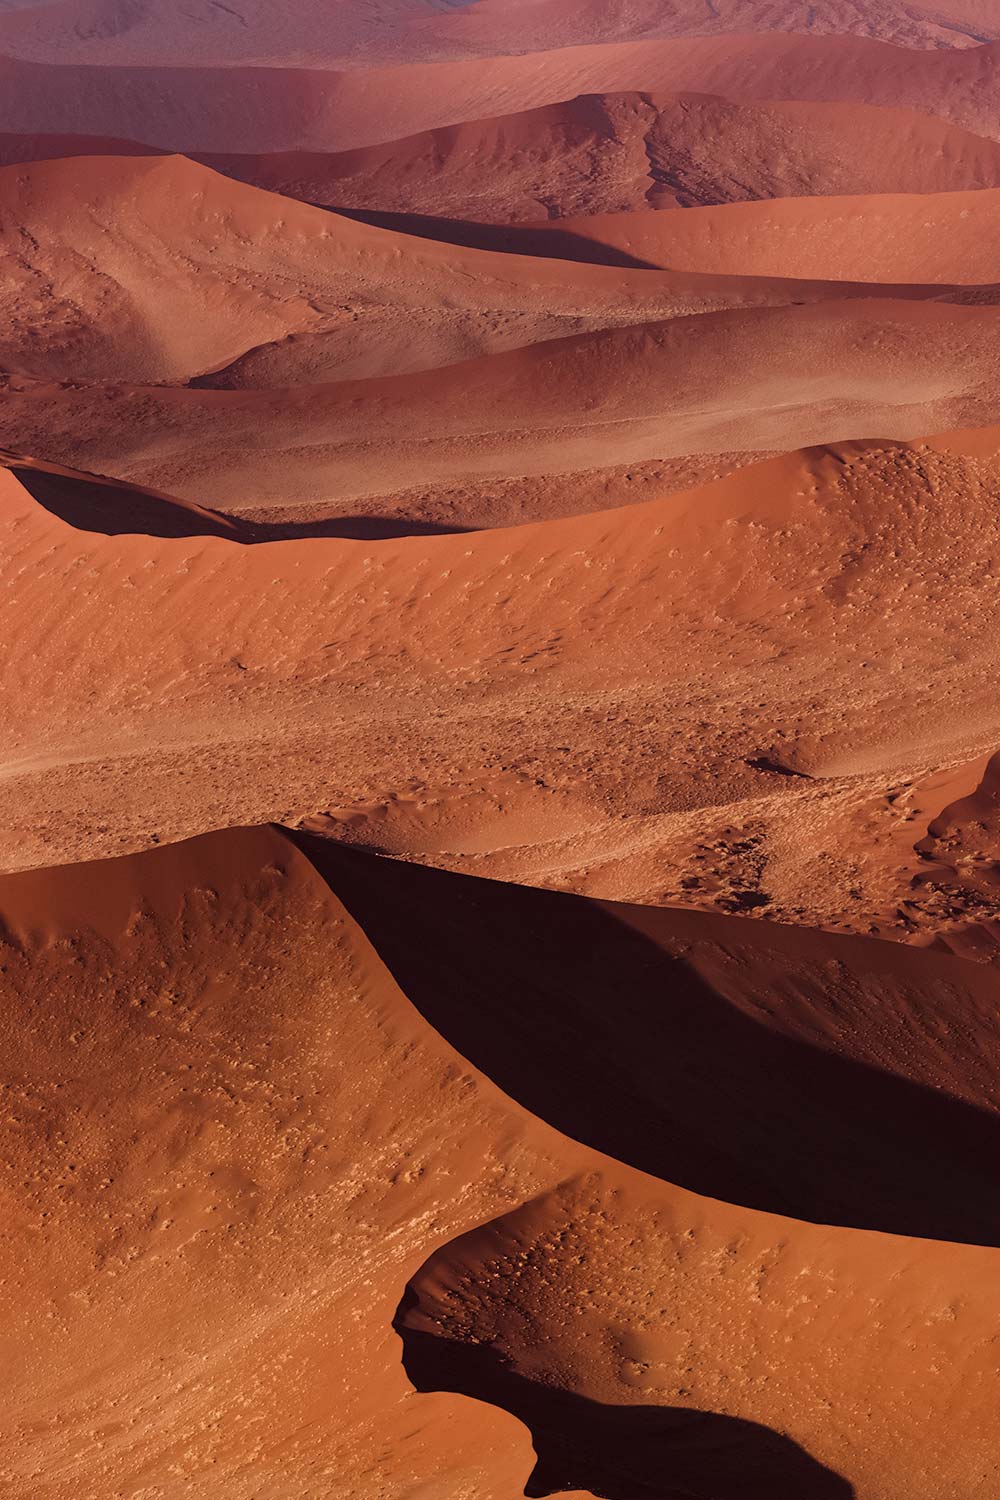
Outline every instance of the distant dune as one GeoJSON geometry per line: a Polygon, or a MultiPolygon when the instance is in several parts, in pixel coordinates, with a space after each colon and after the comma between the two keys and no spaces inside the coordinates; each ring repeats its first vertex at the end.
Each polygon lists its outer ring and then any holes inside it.
{"type": "Polygon", "coordinates": [[[780,450],[842,440],[857,432],[907,439],[932,431],[1000,422],[1000,307],[860,300],[707,314],[559,340],[413,375],[284,389],[225,391],[116,386],[66,390],[43,385],[6,394],[0,413],[0,440],[5,448],[153,486],[198,502],[206,494],[222,509],[273,516],[307,505],[323,516],[386,515],[453,527],[499,524],[510,517],[490,513],[489,483],[521,478],[519,520],[572,511],[573,475],[695,454],[780,450]],[[467,509],[451,497],[468,485],[486,497],[467,509]],[[561,493],[552,491],[551,476],[563,476],[561,493]]]}
{"type": "Polygon", "coordinates": [[[238,829],[124,859],[0,878],[9,1109],[15,1124],[3,1159],[5,1344],[18,1371],[0,1420],[12,1494],[66,1500],[100,1473],[110,1492],[183,1461],[187,1485],[239,1496],[272,1480],[305,1494],[319,1473],[377,1473],[390,1491],[441,1485],[491,1500],[570,1487],[579,1500],[625,1484],[662,1490],[662,1465],[701,1500],[737,1479],[747,1495],[892,1500],[933,1466],[937,1485],[982,1498],[997,1397],[995,1252],[998,1229],[988,1168],[999,1128],[987,1070],[999,1047],[991,978],[973,965],[883,944],[756,927],[742,921],[590,903],[395,866],[265,829],[238,829]],[[685,1191],[670,1175],[728,1182],[738,1199],[780,1196],[797,1207],[795,1219],[685,1191]],[[910,1225],[923,1239],[801,1222],[811,1202],[896,1231],[910,1225]],[[946,1430],[934,1420],[945,1397],[957,1414],[946,1430]],[[641,1148],[654,1171],[629,1163],[641,1148]]]}
{"type": "Polygon", "coordinates": [[[320,0],[285,0],[279,15],[266,0],[242,0],[227,6],[208,0],[157,0],[155,5],[122,4],[120,0],[41,0],[21,6],[16,2],[0,11],[0,51],[40,60],[142,66],[165,61],[182,68],[200,60],[215,64],[306,65],[360,69],[376,61],[516,55],[523,52],[646,37],[677,37],[761,31],[851,34],[913,47],[968,47],[1000,36],[992,0],[812,0],[626,0],[338,0],[334,12],[320,0]]]}
{"type": "MultiPolygon", "coordinates": [[[[220,171],[306,201],[337,207],[499,223],[767,198],[856,193],[936,192],[1000,187],[1000,145],[912,110],[838,104],[739,104],[705,95],[667,96],[635,93],[585,97],[502,118],[456,125],[384,145],[336,155],[218,156],[210,161],[220,171]]],[[[4,156],[17,149],[16,141],[0,147],[4,156]]]]}
{"type": "Polygon", "coordinates": [[[375,145],[445,126],[503,116],[592,94],[631,92],[719,94],[740,103],[787,100],[893,106],[933,115],[985,138],[1000,139],[1000,45],[916,51],[855,37],[774,33],[612,43],[504,56],[335,71],[311,67],[225,67],[192,58],[182,67],[30,62],[9,56],[0,63],[0,130],[10,133],[90,135],[129,139],[188,153],[336,152],[375,145]]]}
{"type": "MultiPolygon", "coordinates": [[[[375,147],[340,153],[204,156],[205,163],[237,179],[308,202],[333,207],[493,223],[529,223],[538,219],[767,198],[842,194],[952,191],[1000,187],[1000,145],[913,110],[857,105],[782,102],[739,104],[708,95],[591,95],[497,119],[466,122],[375,147]]],[[[98,137],[0,135],[0,164],[69,156],[148,154],[153,148],[98,137]]]]}
{"type": "Polygon", "coordinates": [[[610,256],[622,252],[649,265],[718,275],[777,276],[883,283],[1000,283],[1000,189],[987,191],[853,197],[797,198],[695,209],[682,214],[629,213],[566,219],[559,231],[591,240],[610,256]]]}
{"type": "Polygon", "coordinates": [[[404,237],[240,184],[182,157],[102,156],[32,163],[0,169],[0,198],[5,214],[0,240],[8,245],[12,270],[2,289],[8,325],[0,342],[0,358],[8,374],[37,380],[182,382],[226,368],[254,350],[268,349],[271,368],[260,383],[291,385],[317,379],[360,377],[424,368],[570,334],[698,311],[826,296],[825,288],[804,290],[731,278],[653,276],[631,269],[631,256],[618,256],[626,268],[566,267],[404,237]]]}
{"type": "MultiPolygon", "coordinates": [[[[450,246],[374,228],[231,180],[182,157],[79,157],[0,168],[1,245],[6,245],[11,269],[2,290],[6,326],[0,338],[0,363],[8,375],[38,380],[180,383],[224,369],[255,350],[268,350],[265,374],[242,382],[285,385],[419,370],[563,336],[717,308],[786,302],[800,293],[788,285],[760,285],[731,278],[652,276],[619,255],[624,268],[574,267],[450,246]]],[[[803,297],[826,295],[821,287],[803,297]]]]}

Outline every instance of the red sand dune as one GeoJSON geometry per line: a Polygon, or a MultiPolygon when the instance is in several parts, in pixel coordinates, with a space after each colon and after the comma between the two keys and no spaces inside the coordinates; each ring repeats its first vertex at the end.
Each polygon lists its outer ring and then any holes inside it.
{"type": "Polygon", "coordinates": [[[336,66],[360,69],[377,60],[502,55],[636,38],[781,31],[860,35],[911,47],[968,47],[1000,36],[992,0],[924,0],[919,5],[897,0],[692,0],[454,0],[337,0],[335,7],[318,0],[285,0],[279,12],[265,0],[242,0],[227,6],[212,0],[156,0],[156,5],[124,5],[118,0],[42,0],[34,5],[4,7],[0,15],[0,50],[39,60],[141,66],[162,62],[188,67],[191,63],[336,66]]]}
{"type": "MultiPolygon", "coordinates": [[[[765,198],[863,193],[936,192],[1000,187],[1000,145],[913,110],[854,105],[783,102],[740,104],[707,95],[591,95],[500,119],[467,122],[380,146],[342,153],[207,156],[206,164],[240,180],[305,201],[335,207],[497,223],[516,223],[575,215],[765,198]]],[[[0,164],[71,156],[150,154],[151,148],[102,138],[0,135],[0,164]]]]}
{"type": "MultiPolygon", "coordinates": [[[[754,309],[685,318],[555,341],[437,370],[390,378],[284,389],[233,391],[116,387],[61,389],[43,386],[6,395],[0,412],[0,442],[11,450],[147,484],[198,502],[204,494],[224,510],[267,516],[312,509],[314,516],[384,516],[448,526],[492,525],[579,510],[573,475],[691,455],[784,449],[845,439],[858,432],[912,439],[925,432],[1000,421],[1000,308],[872,301],[754,309]],[[523,478],[515,495],[493,499],[490,485],[523,478]]],[[[624,467],[616,503],[631,500],[624,467]]]]}
{"type": "Polygon", "coordinates": [[[0,0],[0,1168],[0,1492],[25,1500],[994,1500],[998,1490],[1000,1033],[1000,569],[1000,7],[992,0],[29,0],[0,0]]]}
{"type": "MultiPolygon", "coordinates": [[[[237,367],[219,383],[250,386],[286,386],[419,370],[568,335],[736,306],[765,306],[859,294],[867,290],[728,276],[669,275],[634,269],[632,257],[600,251],[621,263],[612,270],[455,247],[378,229],[228,179],[183,157],[155,156],[76,157],[0,168],[1,245],[7,248],[10,269],[3,288],[6,329],[0,341],[0,365],[8,376],[30,381],[178,383],[237,367]]],[[[553,244],[542,234],[538,248],[558,256],[592,243],[581,235],[553,244]]],[[[43,444],[38,453],[59,457],[43,444]]]]}
{"type": "Polygon", "coordinates": [[[627,213],[566,219],[559,230],[593,240],[603,253],[623,252],[653,266],[721,275],[781,276],[895,283],[990,283],[1000,280],[1000,190],[855,197],[798,198],[693,209],[683,214],[627,213]]]}
{"type": "Polygon", "coordinates": [[[598,905],[392,866],[260,829],[231,831],[127,859],[0,878],[9,1145],[4,1154],[3,1342],[16,1373],[2,1417],[7,1492],[16,1500],[66,1500],[99,1483],[113,1494],[148,1478],[168,1495],[305,1495],[328,1482],[360,1497],[374,1471],[387,1493],[440,1489],[500,1500],[521,1493],[716,1495],[735,1481],[751,1497],[896,1500],[901,1490],[988,1500],[996,1460],[995,1251],[947,1241],[958,1231],[993,1246],[998,1232],[988,1173],[998,1127],[988,1065],[999,1047],[991,983],[974,965],[881,944],[756,928],[738,921],[598,905]],[[807,1223],[685,1192],[664,1173],[726,1173],[741,1197],[811,1192],[921,1227],[933,1240],[807,1223]],[[606,1152],[660,1151],[654,1176],[606,1152]],[[587,1144],[559,1132],[579,1120],[587,1144]],[[741,1108],[742,1085],[762,1112],[741,1108]]]}
{"type": "MultiPolygon", "coordinates": [[[[991,752],[999,742],[994,662],[997,433],[988,458],[983,437],[959,434],[934,446],[860,445],[789,456],[654,504],[507,531],[362,543],[316,538],[248,546],[206,535],[175,539],[78,531],[30,497],[31,477],[4,476],[5,561],[0,628],[22,648],[4,663],[7,716],[0,781],[5,864],[73,860],[182,837],[213,822],[311,819],[336,837],[539,884],[556,883],[606,896],[751,910],[787,921],[854,926],[926,943],[939,929],[938,897],[911,884],[922,863],[914,848],[953,793],[924,801],[924,824],[909,803],[930,774],[991,752]]],[[[128,531],[110,495],[108,531],[128,531]]]]}
{"type": "Polygon", "coordinates": [[[130,139],[189,153],[337,152],[383,143],[439,127],[508,115],[590,94],[631,92],[718,94],[742,103],[787,100],[893,106],[936,116],[985,138],[1000,139],[999,45],[916,52],[851,36],[770,35],[631,42],[566,48],[527,55],[368,68],[360,72],[273,67],[50,65],[8,57],[0,63],[0,129],[6,133],[88,135],[130,139]]]}
{"type": "Polygon", "coordinates": [[[340,155],[295,153],[270,157],[217,156],[211,162],[218,170],[299,199],[332,206],[498,223],[523,223],[538,219],[764,198],[853,193],[933,192],[1000,187],[1000,145],[915,111],[858,105],[778,103],[740,104],[705,95],[666,96],[635,93],[584,97],[495,120],[475,121],[340,155]]]}

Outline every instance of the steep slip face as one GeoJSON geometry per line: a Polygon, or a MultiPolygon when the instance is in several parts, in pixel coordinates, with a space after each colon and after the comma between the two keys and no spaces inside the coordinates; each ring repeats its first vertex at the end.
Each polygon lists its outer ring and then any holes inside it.
{"type": "Polygon", "coordinates": [[[187,153],[234,152],[341,151],[376,145],[444,126],[513,114],[589,94],[631,92],[718,94],[739,102],[790,100],[896,106],[935,116],[986,138],[1000,139],[996,44],[966,49],[917,52],[855,37],[770,34],[622,43],[565,48],[527,55],[367,68],[361,72],[329,72],[307,67],[119,66],[51,65],[8,57],[0,65],[0,129],[6,132],[84,134],[128,139],[187,153]]]}
{"type": "MultiPolygon", "coordinates": [[[[2,1177],[6,1206],[0,1262],[7,1287],[0,1332],[12,1381],[2,1420],[4,1489],[16,1500],[157,1488],[166,1500],[248,1500],[266,1490],[303,1500],[331,1482],[344,1497],[397,1499],[439,1485],[465,1500],[565,1491],[578,1495],[711,1494],[741,1471],[754,1496],[792,1483],[811,1500],[887,1500],[911,1486],[930,1500],[989,1496],[996,1463],[996,1250],[811,1225],[696,1197],[572,1142],[524,1106],[503,1029],[512,1000],[528,1044],[518,1054],[530,1074],[552,1046],[542,1015],[495,986],[468,940],[490,934],[490,958],[512,961],[510,891],[293,843],[273,830],[235,830],[131,858],[0,878],[4,1048],[9,1061],[2,1177]],[[453,1050],[461,1022],[475,1014],[483,1028],[471,1056],[453,1050]],[[955,1414],[946,1430],[930,1419],[945,1403],[955,1414]],[[409,882],[405,909],[395,908],[399,875],[409,882]],[[376,950],[389,935],[391,976],[376,950]]],[[[951,1095],[952,1071],[996,1032],[973,965],[812,935],[765,935],[743,923],[568,904],[601,952],[609,934],[623,970],[597,969],[569,992],[544,949],[521,950],[532,980],[574,1009],[570,1040],[595,1065],[624,980],[633,979],[616,1046],[635,1046],[632,1019],[644,1001],[654,1010],[666,1076],[695,1039],[679,1019],[691,987],[774,1050],[774,1097],[790,1102],[801,1082],[780,1049],[851,1076],[853,1052],[877,1052],[870,1086],[892,1120],[902,1089],[927,1119],[996,1129],[990,1107],[951,1095]],[[968,1049],[946,1047],[926,1024],[928,998],[969,1037],[968,1049]],[[647,955],[637,970],[627,956],[633,942],[647,955]]],[[[948,1209],[951,1170],[982,1170],[992,1153],[954,1154],[956,1139],[937,1132],[918,1203],[926,1213],[948,1209]]],[[[590,1099],[592,1122],[630,1115],[612,1051],[590,1099]]],[[[686,1113],[672,1090],[677,1122],[662,1138],[672,1149],[720,1124],[704,1095],[686,1113]]],[[[742,1130],[725,1137],[732,1159],[755,1167],[742,1130]]],[[[876,1160],[891,1146],[877,1130],[863,1143],[876,1160]]],[[[913,1153],[899,1194],[916,1182],[913,1153]]]]}
{"type": "MultiPolygon", "coordinates": [[[[998,309],[898,300],[743,309],[553,341],[428,372],[375,380],[268,390],[64,389],[45,387],[9,392],[0,408],[0,440],[8,449],[135,481],[197,501],[205,492],[223,509],[271,514],[312,505],[327,517],[386,516],[455,528],[498,523],[489,510],[489,483],[521,479],[518,520],[570,512],[576,474],[699,454],[786,450],[868,434],[904,439],[951,428],[991,424],[998,420],[998,309]],[[462,487],[472,486],[474,505],[464,508],[462,487]],[[564,476],[553,494],[552,476],[564,476]],[[413,509],[407,491],[420,496],[413,509]]],[[[632,499],[626,480],[617,491],[618,504],[632,499]]]]}
{"type": "Polygon", "coordinates": [[[876,443],[792,456],[652,505],[509,531],[363,544],[323,539],[245,547],[213,536],[174,540],[82,533],[42,510],[12,475],[3,476],[6,539],[2,629],[22,646],[6,663],[2,809],[7,866],[86,857],[184,836],[214,821],[297,820],[329,812],[329,831],[395,850],[604,895],[752,910],[795,922],[844,924],[927,940],[936,933],[934,908],[903,918],[923,826],[903,793],[931,771],[969,761],[1000,743],[995,697],[995,459],[963,456],[961,435],[953,452],[876,443]],[[490,813],[485,846],[460,832],[490,813]]]}

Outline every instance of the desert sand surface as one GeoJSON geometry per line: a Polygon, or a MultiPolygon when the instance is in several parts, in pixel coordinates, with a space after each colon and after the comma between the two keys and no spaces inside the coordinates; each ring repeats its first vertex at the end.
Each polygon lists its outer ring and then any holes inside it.
{"type": "Polygon", "coordinates": [[[996,248],[996,226],[1000,216],[1000,191],[982,191],[933,194],[869,195],[862,197],[804,197],[694,209],[682,214],[661,215],[651,211],[567,218],[559,230],[593,240],[609,252],[622,251],[650,266],[725,274],[796,277],[815,279],[901,283],[986,284],[999,280],[1000,256],[996,248]]]}
{"type": "Polygon", "coordinates": [[[870,941],[791,934],[738,920],[608,906],[408,868],[264,829],[243,829],[111,862],[0,879],[12,1148],[4,1157],[6,1346],[18,1372],[3,1412],[6,1487],[53,1500],[91,1486],[210,1495],[304,1494],[331,1481],[343,1495],[420,1490],[461,1495],[656,1493],[708,1497],[737,1482],[746,1494],[893,1500],[902,1485],[987,1496],[995,1463],[996,1224],[986,1170],[997,1116],[988,1065],[998,1046],[988,969],[870,941]],[[752,1122],[704,1112],[703,1074],[715,1089],[720,1054],[760,1101],[752,1122]],[[808,1223],[805,1214],[840,1203],[875,1229],[808,1223]],[[699,1195],[664,1176],[727,1182],[742,1205],[699,1195]],[[954,1403],[962,1444],[932,1420],[942,1401],[954,1403]],[[608,1025],[608,988],[626,984],[629,1004],[608,1025]],[[844,1172],[816,1179],[815,1149],[844,1162],[844,1172]],[[584,1073],[568,1081],[564,1014],[584,1073]],[[949,1059],[938,1029],[951,1019],[964,1040],[949,1059]],[[948,1186],[932,1204],[924,1188],[932,1171],[948,1186]],[[793,1219],[763,1206],[776,1196],[799,1210],[793,1219]],[[856,1104],[849,1122],[837,1106],[845,1088],[856,1104]],[[773,1088],[754,1062],[778,1071],[773,1088]]]}
{"type": "Polygon", "coordinates": [[[0,50],[0,130],[8,133],[88,135],[126,139],[185,153],[337,152],[378,145],[432,129],[513,114],[589,94],[631,92],[716,94],[740,103],[778,101],[835,102],[904,108],[935,116],[982,137],[1000,139],[997,79],[1000,42],[964,48],[910,49],[852,35],[738,33],[679,39],[624,41],[438,62],[413,61],[346,71],[314,67],[213,65],[198,55],[185,66],[33,62],[0,50]]]}
{"type": "MultiPolygon", "coordinates": [[[[785,102],[741,104],[709,95],[595,94],[497,119],[471,121],[365,149],[343,152],[206,155],[205,165],[257,186],[324,207],[489,223],[522,223],[580,215],[781,197],[955,191],[1000,187],[1000,145],[917,111],[876,106],[785,102]]],[[[152,147],[94,136],[0,135],[0,162],[4,165],[72,156],[151,154],[152,147]]]]}
{"type": "Polygon", "coordinates": [[[78,482],[64,479],[61,499],[30,470],[5,474],[4,628],[25,642],[4,683],[6,721],[1,787],[6,867],[87,859],[189,836],[206,822],[233,823],[240,810],[397,855],[608,898],[696,906],[929,943],[997,916],[990,884],[959,897],[917,849],[962,788],[949,773],[992,753],[999,737],[994,687],[997,432],[908,444],[854,444],[784,456],[650,504],[497,531],[362,542],[314,535],[271,541],[266,533],[210,534],[201,513],[183,536],[183,512],[150,537],[123,529],[121,489],[79,503],[78,482]]]}
{"type": "Polygon", "coordinates": [[[19,1500],[994,1500],[1000,1490],[1000,1212],[995,1184],[1000,1098],[1000,6],[987,0],[0,0],[0,1493],[19,1500]]]}
{"type": "MultiPolygon", "coordinates": [[[[6,394],[0,418],[0,442],[11,451],[140,482],[194,501],[267,520],[311,506],[327,520],[363,516],[465,529],[573,513],[575,477],[617,465],[615,504],[629,503],[629,466],[736,451],[770,452],[846,439],[852,431],[901,438],[1000,421],[997,333],[1000,307],[898,300],[833,302],[692,316],[539,344],[430,371],[361,381],[243,390],[33,384],[6,394]]],[[[250,371],[266,387],[268,365],[250,371]]]]}
{"type": "Polygon", "coordinates": [[[263,0],[242,0],[231,6],[200,0],[161,0],[154,4],[123,5],[117,0],[31,0],[0,7],[0,49],[13,56],[56,62],[146,66],[160,62],[191,66],[193,31],[199,58],[217,65],[301,65],[362,70],[377,59],[489,57],[647,37],[681,37],[765,31],[863,36],[914,48],[961,48],[1000,38],[1000,30],[991,0],[932,0],[916,5],[892,0],[700,0],[518,0],[339,0],[333,12],[318,0],[288,0],[279,14],[263,0]]]}
{"type": "MultiPolygon", "coordinates": [[[[737,307],[778,306],[849,296],[991,298],[926,277],[926,286],[884,285],[885,279],[842,286],[843,256],[832,243],[825,277],[773,276],[651,273],[645,261],[607,246],[594,251],[589,231],[551,240],[547,232],[537,235],[537,255],[510,254],[394,232],[235,181],[180,155],[70,157],[0,167],[0,249],[11,268],[2,288],[7,327],[0,342],[0,371],[14,382],[185,384],[196,379],[265,389],[407,373],[580,334],[737,307]],[[613,266],[552,264],[593,254],[613,266]]],[[[990,226],[991,195],[981,193],[986,213],[972,219],[961,194],[936,196],[939,240],[973,239],[990,226]]],[[[892,201],[885,213],[905,233],[912,214],[892,201]]],[[[745,228],[733,223],[733,265],[745,251],[745,228]]],[[[974,267],[1000,269],[985,249],[974,267]]],[[[718,235],[714,220],[700,221],[707,239],[718,235]]]]}

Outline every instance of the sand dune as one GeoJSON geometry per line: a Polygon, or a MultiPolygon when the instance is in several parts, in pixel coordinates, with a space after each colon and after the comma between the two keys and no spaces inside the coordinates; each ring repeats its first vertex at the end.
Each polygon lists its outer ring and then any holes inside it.
{"type": "MultiPolygon", "coordinates": [[[[1000,186],[1000,145],[913,110],[854,105],[783,102],[741,104],[706,95],[632,94],[587,96],[500,119],[473,121],[353,152],[206,156],[206,164],[240,180],[317,205],[510,224],[575,215],[781,197],[866,193],[937,192],[1000,186]]],[[[73,156],[149,154],[152,148],[100,137],[0,135],[0,164],[73,156]]]]}
{"type": "Polygon", "coordinates": [[[782,458],[655,504],[510,531],[361,543],[319,538],[247,546],[203,534],[177,540],[78,531],[41,506],[12,474],[3,476],[7,541],[1,627],[23,647],[5,666],[6,721],[0,794],[6,865],[77,859],[185,836],[213,821],[315,819],[335,836],[538,884],[560,884],[604,896],[694,904],[929,941],[936,932],[935,902],[911,888],[923,826],[908,805],[909,791],[937,769],[968,762],[1000,744],[995,695],[993,544],[997,463],[960,435],[934,446],[861,445],[782,458]],[[483,819],[481,842],[467,835],[483,819]]]}
{"type": "Polygon", "coordinates": [[[16,1500],[992,1500],[998,1490],[1000,797],[1000,4],[987,0],[0,0],[0,1366],[0,1493],[16,1500]]]}
{"type": "MultiPolygon", "coordinates": [[[[3,287],[8,326],[0,350],[7,372],[36,379],[182,381],[228,365],[253,348],[322,333],[326,378],[425,367],[558,335],[731,302],[740,286],[650,280],[646,275],[583,268],[569,275],[551,264],[455,250],[385,232],[236,183],[182,157],[85,157],[0,170],[0,193],[11,272],[3,287]]],[[[285,371],[295,382],[298,353],[292,349],[285,371]]]]}
{"type": "MultiPolygon", "coordinates": [[[[219,171],[305,201],[339,207],[499,223],[767,198],[865,193],[934,192],[1000,187],[1000,145],[915,111],[858,105],[793,103],[740,104],[706,95],[667,96],[636,93],[588,96],[501,119],[469,122],[376,147],[334,155],[295,153],[270,157],[222,156],[210,159],[219,171]]],[[[0,146],[0,155],[15,159],[17,138],[0,146]]]]}
{"type": "Polygon", "coordinates": [[[291,196],[332,206],[500,223],[767,198],[854,193],[935,192],[1000,186],[1000,145],[911,110],[835,104],[740,104],[705,95],[661,96],[635,93],[586,97],[496,120],[476,121],[341,155],[212,158],[217,169],[291,196]]]}
{"type": "Polygon", "coordinates": [[[265,0],[241,0],[231,7],[204,0],[160,0],[154,5],[123,5],[117,0],[43,0],[38,4],[0,10],[0,49],[21,57],[122,66],[167,62],[183,67],[193,62],[192,29],[196,28],[198,58],[224,66],[235,64],[338,66],[361,69],[376,60],[499,55],[641,37],[670,37],[763,30],[861,35],[912,47],[967,47],[1000,35],[990,0],[932,0],[918,5],[889,0],[681,0],[482,0],[339,0],[333,10],[315,0],[287,0],[279,16],[265,0]]]}
{"type": "MultiPolygon", "coordinates": [[[[265,388],[419,371],[559,337],[738,306],[768,306],[866,293],[868,286],[845,288],[773,278],[650,273],[627,255],[600,251],[620,263],[612,269],[462,248],[376,228],[236,182],[183,157],[157,156],[67,158],[0,168],[0,201],[5,211],[0,243],[10,259],[2,297],[8,323],[0,345],[3,372],[17,381],[179,383],[227,372],[218,383],[265,388]]],[[[553,245],[542,235],[539,249],[559,257],[592,242],[579,235],[553,245]]]]}
{"type": "Polygon", "coordinates": [[[13,1499],[62,1500],[88,1487],[127,1488],[138,1474],[168,1476],[166,1492],[245,1499],[269,1486],[300,1497],[333,1475],[345,1496],[368,1495],[373,1469],[388,1494],[432,1486],[497,1500],[522,1492],[640,1493],[654,1482],[706,1497],[746,1470],[754,1493],[893,1500],[902,1486],[985,1499],[991,1492],[996,1283],[990,1250],[809,1224],[699,1197],[562,1134],[553,1122],[588,1111],[591,1136],[614,1118],[628,1061],[656,1085],[638,1096],[640,1111],[670,1101],[654,1138],[676,1165],[708,1120],[733,1173],[760,1171],[743,1116],[727,1135],[682,1064],[708,1070],[721,1054],[706,1017],[743,1038],[734,1066],[768,1058],[771,1115],[792,1111],[783,1159],[763,1158],[783,1192],[809,1179],[800,1127],[859,1155],[871,1183],[898,1168],[884,1211],[914,1210],[936,1234],[961,1202],[981,1208],[984,1238],[997,1232],[984,1170],[997,1127],[994,1101],[955,1076],[960,1054],[978,1074],[998,1042],[990,990],[976,966],[871,943],[767,931],[740,922],[599,906],[389,866],[262,829],[233,831],[127,859],[0,878],[12,1141],[4,1156],[3,1341],[17,1372],[3,1415],[6,1486],[13,1499]],[[588,1096],[536,1071],[555,1040],[530,995],[574,1005],[573,1044],[591,1074],[605,1051],[598,1087],[588,1096]],[[563,986],[538,903],[577,944],[575,995],[563,986]],[[943,1050],[928,1011],[962,1027],[962,1054],[943,1050]],[[628,977],[628,1008],[608,1027],[608,988],[628,977]],[[510,921],[529,911],[535,946],[510,944],[510,921]],[[842,1087],[858,1104],[852,1123],[827,1107],[842,1087]],[[505,966],[530,977],[528,987],[498,988],[505,966]],[[844,1006],[853,1021],[845,1053],[835,1018],[844,1006]],[[935,1423],[942,1399],[955,1402],[955,1426],[935,1423]],[[484,976],[482,936],[500,965],[484,976]]]}
{"type": "Polygon", "coordinates": [[[892,106],[933,115],[983,137],[1000,140],[1000,110],[997,87],[998,46],[916,51],[851,36],[769,34],[623,42],[564,48],[519,56],[367,67],[362,71],[327,71],[314,67],[192,66],[144,66],[33,62],[9,56],[0,61],[0,130],[8,133],[86,135],[128,139],[187,153],[339,152],[380,144],[441,127],[509,115],[589,94],[632,92],[718,94],[740,103],[786,100],[892,106]]]}
{"type": "Polygon", "coordinates": [[[593,240],[605,253],[623,252],[648,264],[685,271],[753,276],[786,276],[894,283],[990,283],[1000,280],[1000,251],[996,248],[1000,218],[1000,190],[875,196],[779,199],[773,202],[730,204],[722,208],[696,208],[682,214],[626,213],[566,219],[559,230],[593,240]]]}
{"type": "MultiPolygon", "coordinates": [[[[694,454],[781,450],[843,439],[859,432],[902,438],[1000,420],[997,332],[1000,309],[900,301],[833,303],[709,314],[557,341],[419,374],[286,390],[38,389],[8,393],[0,410],[0,443],[15,451],[141,482],[197,502],[203,494],[224,510],[276,516],[311,504],[319,516],[389,516],[448,526],[488,525],[574,511],[573,474],[694,454]],[[507,514],[492,508],[489,484],[524,479],[507,514]]],[[[617,502],[629,500],[626,467],[617,502]]]]}

